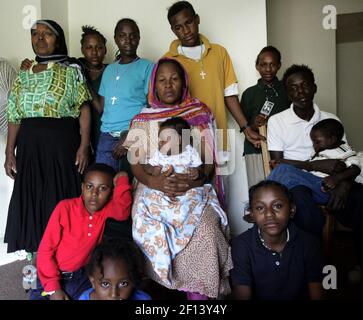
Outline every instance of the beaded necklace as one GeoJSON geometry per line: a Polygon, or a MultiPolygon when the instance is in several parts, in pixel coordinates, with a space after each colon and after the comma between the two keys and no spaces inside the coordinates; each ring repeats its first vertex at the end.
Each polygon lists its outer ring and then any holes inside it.
{"type": "MultiPolygon", "coordinates": [[[[271,251],[276,251],[274,250],[269,246],[265,243],[265,241],[262,237],[260,229],[258,229],[258,232],[260,240],[263,246],[267,249],[271,251]]],[[[288,228],[287,230],[287,234],[286,243],[288,242],[290,237],[288,228]]]]}

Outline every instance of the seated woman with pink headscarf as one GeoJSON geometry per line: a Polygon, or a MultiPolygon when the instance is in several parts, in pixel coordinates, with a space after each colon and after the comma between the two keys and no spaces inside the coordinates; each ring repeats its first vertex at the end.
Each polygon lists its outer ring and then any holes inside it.
{"type": "MultiPolygon", "coordinates": [[[[229,271],[232,267],[230,248],[228,242],[228,226],[226,216],[222,209],[224,202],[223,186],[221,176],[215,175],[214,183],[217,193],[210,187],[203,187],[213,176],[214,171],[218,171],[215,147],[215,121],[209,108],[197,99],[191,98],[187,85],[187,75],[183,68],[177,61],[169,59],[161,59],[155,66],[150,80],[148,101],[149,106],[133,119],[124,147],[129,150],[128,155],[132,170],[137,180],[132,211],[134,239],[147,257],[148,274],[153,280],[170,289],[186,291],[189,299],[201,299],[216,298],[222,294],[228,294],[230,290],[228,279],[229,271]],[[193,138],[193,146],[199,151],[203,164],[198,174],[193,181],[188,174],[176,173],[172,166],[162,173],[158,169],[147,164],[158,149],[158,141],[159,123],[174,117],[181,117],[190,125],[193,138]],[[173,210],[174,199],[186,194],[190,189],[202,187],[200,211],[196,218],[185,220],[193,224],[191,235],[183,238],[183,244],[175,255],[169,249],[176,244],[175,239],[170,240],[170,235],[180,227],[177,210],[173,210]],[[144,203],[145,188],[163,192],[171,199],[168,208],[162,211],[163,219],[152,210],[147,210],[138,204],[144,203]],[[167,255],[171,260],[170,265],[160,267],[160,261],[167,255]]],[[[158,196],[154,200],[157,205],[158,196]]]]}

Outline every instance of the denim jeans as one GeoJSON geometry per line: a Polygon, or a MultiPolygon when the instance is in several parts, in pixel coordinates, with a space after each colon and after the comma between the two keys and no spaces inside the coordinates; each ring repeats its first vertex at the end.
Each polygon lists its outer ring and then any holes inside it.
{"type": "Polygon", "coordinates": [[[97,149],[96,154],[96,162],[98,163],[102,163],[106,164],[110,166],[117,172],[119,171],[119,160],[114,159],[112,155],[115,146],[119,140],[119,138],[117,137],[113,137],[111,134],[102,132],[101,133],[99,137],[97,149]]]}
{"type": "Polygon", "coordinates": [[[323,205],[327,204],[331,194],[322,191],[322,178],[314,175],[309,172],[299,169],[291,165],[285,164],[281,164],[274,169],[273,169],[270,175],[265,179],[279,182],[284,185],[290,190],[297,186],[305,186],[311,190],[314,201],[318,204],[323,205]]]}
{"type": "MultiPolygon", "coordinates": [[[[63,279],[60,280],[61,288],[67,295],[71,300],[77,300],[84,291],[88,289],[92,286],[86,273],[83,268],[75,272],[71,278],[63,279]]],[[[44,290],[40,282],[38,276],[37,283],[37,289],[31,289],[29,299],[32,300],[49,300],[49,297],[47,296],[44,297],[41,295],[44,290]]]]}

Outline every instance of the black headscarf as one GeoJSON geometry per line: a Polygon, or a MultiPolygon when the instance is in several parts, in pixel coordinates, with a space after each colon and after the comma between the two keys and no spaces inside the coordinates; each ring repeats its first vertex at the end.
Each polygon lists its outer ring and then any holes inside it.
{"type": "MultiPolygon", "coordinates": [[[[43,24],[48,26],[56,36],[57,40],[57,45],[52,55],[46,56],[39,56],[37,55],[35,59],[38,63],[44,63],[49,61],[58,62],[62,62],[68,58],[68,52],[65,39],[64,32],[60,25],[54,21],[52,20],[37,20],[32,27],[32,29],[36,27],[37,24],[43,24]]],[[[34,51],[34,46],[33,49],[34,51]]]]}
{"type": "Polygon", "coordinates": [[[56,36],[57,40],[57,45],[52,55],[46,56],[41,56],[37,55],[35,59],[38,63],[45,63],[52,62],[67,66],[73,66],[78,68],[83,71],[81,63],[75,58],[70,58],[68,55],[67,45],[66,44],[64,32],[61,26],[56,22],[52,20],[37,20],[32,27],[32,29],[38,24],[43,24],[48,26],[56,36]]]}

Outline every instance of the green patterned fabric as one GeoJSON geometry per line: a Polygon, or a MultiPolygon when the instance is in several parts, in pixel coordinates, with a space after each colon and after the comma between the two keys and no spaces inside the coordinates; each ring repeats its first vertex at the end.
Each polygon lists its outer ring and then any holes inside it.
{"type": "Polygon", "coordinates": [[[50,117],[54,118],[71,117],[75,118],[79,117],[80,111],[80,107],[84,102],[92,99],[86,84],[76,68],[62,66],[58,64],[49,63],[45,71],[34,74],[31,70],[26,71],[20,70],[19,74],[14,83],[9,97],[7,113],[8,121],[12,123],[20,123],[22,118],[43,117],[50,117]]]}

